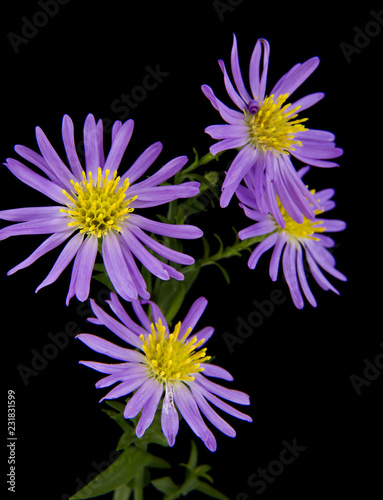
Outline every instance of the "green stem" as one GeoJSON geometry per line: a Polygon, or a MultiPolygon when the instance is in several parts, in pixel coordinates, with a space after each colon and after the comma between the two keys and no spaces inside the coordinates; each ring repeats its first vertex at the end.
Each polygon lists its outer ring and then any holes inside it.
{"type": "MultiPolygon", "coordinates": [[[[144,486],[145,468],[141,468],[135,478],[134,484],[135,484],[133,492],[134,492],[134,496],[133,497],[134,500],[144,500],[144,486]]],[[[142,444],[142,445],[138,447],[144,451],[146,451],[147,450],[148,444],[142,444]]]]}

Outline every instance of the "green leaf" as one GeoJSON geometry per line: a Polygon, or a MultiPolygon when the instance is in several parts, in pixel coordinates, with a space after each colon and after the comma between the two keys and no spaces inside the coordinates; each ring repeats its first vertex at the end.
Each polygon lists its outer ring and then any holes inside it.
{"type": "MultiPolygon", "coordinates": [[[[167,495],[173,494],[177,492],[178,488],[178,487],[174,482],[169,476],[168,476],[160,478],[151,481],[152,485],[159,491],[167,495]]],[[[177,498],[179,497],[175,497],[173,498],[177,498]]]]}
{"type": "Polygon", "coordinates": [[[230,284],[230,277],[228,273],[223,267],[222,265],[221,265],[217,262],[212,262],[212,264],[213,264],[219,268],[223,275],[227,283],[230,284]]]}
{"type": "Polygon", "coordinates": [[[198,459],[198,450],[196,445],[194,441],[192,439],[191,442],[191,450],[187,466],[191,469],[195,469],[197,467],[198,459]]]}
{"type": "Polygon", "coordinates": [[[141,473],[143,469],[149,465],[152,459],[151,454],[137,448],[131,447],[124,450],[120,456],[106,469],[84,487],[77,492],[70,500],[80,500],[94,497],[108,493],[115,490],[121,486],[126,484],[132,480],[141,473]]]}
{"type": "Polygon", "coordinates": [[[133,491],[132,489],[125,485],[122,485],[119,487],[114,491],[113,498],[112,500],[129,500],[133,491]]]}
{"type": "Polygon", "coordinates": [[[93,275],[91,277],[108,287],[111,291],[115,292],[115,290],[107,274],[101,273],[93,275]]]}
{"type": "Polygon", "coordinates": [[[160,308],[169,324],[170,324],[174,317],[177,313],[183,302],[185,295],[185,288],[183,282],[171,278],[169,281],[157,280],[155,291],[156,302],[159,308],[160,308]]]}
{"type": "Polygon", "coordinates": [[[199,482],[199,486],[195,489],[198,491],[205,494],[206,495],[219,500],[229,500],[229,498],[225,495],[207,483],[200,481],[199,482]]]}

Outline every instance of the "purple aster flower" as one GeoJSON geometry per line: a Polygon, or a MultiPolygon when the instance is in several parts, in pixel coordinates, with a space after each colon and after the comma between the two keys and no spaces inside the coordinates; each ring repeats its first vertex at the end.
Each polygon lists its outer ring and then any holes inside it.
{"type": "Polygon", "coordinates": [[[322,208],[297,175],[290,158],[290,154],[306,164],[321,167],[333,167],[338,165],[328,160],[339,156],[343,153],[342,149],[335,147],[333,134],[327,131],[306,129],[303,124],[307,118],[299,118],[298,113],[312,106],[324,97],[324,93],[314,93],[287,104],[293,93],[311,74],[319,65],[319,57],[314,57],[301,64],[295,64],[274,86],[266,96],[266,86],[269,58],[269,43],[264,39],[259,39],[255,46],[250,60],[249,73],[250,93],[246,90],[240,68],[235,34],[231,54],[231,70],[235,85],[234,87],[227,73],[224,62],[220,59],[219,64],[224,76],[224,82],[228,95],[240,111],[230,109],[215,96],[213,90],[207,85],[202,86],[202,91],[227,124],[208,126],[205,131],[219,141],[210,147],[211,154],[230,149],[240,149],[229,169],[222,187],[220,202],[222,207],[227,207],[237,187],[249,171],[253,168],[256,181],[255,196],[259,209],[263,214],[271,211],[281,226],[284,222],[278,213],[274,214],[270,200],[277,194],[281,199],[287,198],[286,211],[298,222],[303,222],[303,215],[311,219],[314,215],[314,210],[322,208]],[[261,72],[261,58],[263,60],[261,72]]]}
{"type": "Polygon", "coordinates": [[[207,362],[210,358],[206,353],[206,348],[201,348],[214,333],[213,327],[205,327],[193,334],[191,333],[202,315],[207,304],[207,300],[201,297],[194,302],[183,321],[178,323],[171,333],[164,316],[158,306],[151,301],[133,300],[132,306],[140,324],[135,323],[126,312],[115,294],[111,294],[110,307],[120,321],[107,314],[91,298],[91,306],[96,318],[88,318],[91,322],[104,325],[134,349],[118,346],[106,340],[90,334],[80,334],[76,337],[95,351],[120,361],[120,363],[111,364],[89,361],[80,361],[80,363],[107,375],[96,383],[96,388],[105,388],[117,383],[101,400],[118,398],[135,392],[128,401],[124,410],[124,418],[134,418],[142,411],[136,430],[136,435],[140,438],[151,424],[162,397],[161,422],[162,430],[170,446],[174,445],[179,426],[179,411],[194,432],[205,444],[209,450],[216,451],[216,439],[202,417],[201,412],[211,424],[230,437],[235,437],[235,430],[212,408],[211,404],[232,416],[251,422],[253,418],[242,413],[223,400],[249,406],[249,396],[242,392],[224,387],[210,380],[210,377],[231,381],[233,377],[225,369],[207,362]],[[149,304],[151,308],[151,317],[144,310],[142,304],[149,304]]]}
{"type": "Polygon", "coordinates": [[[200,183],[188,182],[178,185],[161,185],[182,168],[187,161],[187,156],[180,156],[170,161],[152,175],[137,183],[163,150],[160,142],[154,143],[144,151],[121,177],[116,173],[133,132],[134,123],[131,119],[123,123],[116,121],[113,126],[110,150],[105,160],[103,144],[103,125],[101,119],[96,123],[94,116],[89,114],[84,123],[85,171],[80,163],[75,146],[73,121],[65,114],[62,124],[62,136],[70,170],[60,158],[41,129],[36,126],[36,137],[41,155],[24,146],[16,145],[14,150],[23,158],[40,169],[44,175],[40,175],[17,160],[8,157],[5,164],[13,174],[26,184],[41,192],[57,204],[51,206],[20,208],[0,211],[0,218],[17,223],[0,230],[0,241],[14,235],[51,234],[29,257],[9,271],[8,275],[30,265],[47,252],[51,251],[70,238],[61,252],[49,274],[35,291],[54,282],[74,258],[67,302],[75,295],[82,302],[89,296],[90,280],[100,242],[103,260],[107,273],[115,289],[120,296],[129,301],[138,297],[149,298],[145,282],[136,264],[135,257],[154,275],[164,280],[172,278],[183,280],[183,274],[155,257],[150,250],[173,262],[189,265],[195,261],[192,257],[168,248],[149,236],[145,231],[169,237],[189,239],[202,237],[202,230],[190,225],[175,225],[152,221],[133,211],[168,203],[178,198],[188,198],[198,194],[200,183]]]}
{"type": "MultiPolygon", "coordinates": [[[[316,301],[309,287],[306,276],[304,264],[304,255],[308,265],[308,269],[320,287],[325,290],[331,290],[337,294],[339,293],[323,274],[322,270],[342,281],[348,280],[342,273],[335,269],[335,259],[328,249],[334,247],[333,239],[322,233],[327,232],[336,232],[344,230],[346,226],[345,222],[338,220],[329,220],[321,217],[322,213],[331,210],[336,204],[331,199],[334,194],[334,189],[326,189],[316,193],[313,189],[312,194],[323,207],[323,211],[315,211],[315,216],[311,219],[304,218],[303,223],[298,223],[291,218],[277,197],[276,203],[285,223],[282,227],[271,214],[264,214],[259,210],[252,185],[245,187],[241,185],[237,189],[236,194],[241,202],[240,204],[247,217],[257,222],[238,232],[240,240],[256,236],[267,235],[265,239],[255,247],[248,261],[249,268],[254,269],[263,253],[273,247],[269,269],[270,276],[273,281],[277,280],[279,266],[281,258],[284,275],[289,288],[292,299],[296,307],[301,309],[304,305],[301,289],[311,305],[316,307],[316,301]]],[[[300,178],[306,173],[309,167],[299,169],[298,174],[300,178]]]]}

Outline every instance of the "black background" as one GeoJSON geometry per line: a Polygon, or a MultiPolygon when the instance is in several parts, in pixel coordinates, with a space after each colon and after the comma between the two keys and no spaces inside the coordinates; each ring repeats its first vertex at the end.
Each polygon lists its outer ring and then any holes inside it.
{"type": "MultiPolygon", "coordinates": [[[[352,7],[335,9],[333,4],[273,4],[244,0],[219,14],[213,1],[178,3],[69,1],[44,25],[15,53],[8,37],[10,32],[20,35],[25,18],[31,22],[42,8],[37,2],[15,2],[1,11],[2,111],[1,158],[14,157],[13,144],[22,144],[37,150],[33,128],[39,124],[62,156],[61,121],[65,112],[73,118],[78,141],[87,113],[109,120],[134,118],[136,128],[121,168],[126,168],[142,150],[157,140],[165,144],[157,167],[181,154],[193,158],[192,147],[205,154],[213,140],[203,132],[206,126],[222,121],[199,89],[203,82],[212,86],[217,96],[230,106],[217,60],[223,57],[228,67],[233,33],[237,34],[242,71],[246,75],[249,58],[257,38],[268,38],[271,48],[268,90],[291,66],[318,54],[322,64],[296,93],[296,97],[323,90],[327,97],[307,112],[309,127],[333,131],[344,152],[338,169],[312,168],[306,180],[312,188],[335,187],[337,207],[330,216],[348,221],[347,231],[335,235],[337,268],[348,276],[347,284],[330,279],[341,295],[323,291],[311,281],[319,307],[296,310],[282,281],[272,283],[268,276],[268,256],[263,256],[254,272],[246,268],[247,255],[224,262],[232,280],[228,286],[217,268],[205,268],[187,299],[179,319],[197,297],[204,294],[210,301],[200,325],[213,325],[217,331],[209,344],[209,353],[217,355],[217,362],[235,376],[232,386],[251,394],[253,424],[227,417],[238,433],[233,440],[215,431],[219,449],[212,455],[198,439],[200,463],[211,463],[215,486],[234,500],[262,498],[317,498],[332,495],[344,498],[354,493],[363,498],[374,498],[381,487],[382,465],[382,369],[357,393],[350,380],[351,375],[364,376],[365,360],[373,362],[382,351],[383,334],[378,316],[381,301],[380,258],[380,221],[381,123],[381,57],[383,28],[371,25],[371,11],[380,12],[382,5],[364,2],[352,7]],[[236,335],[239,317],[246,321],[255,309],[253,301],[264,302],[277,290],[285,298],[250,336],[230,351],[222,336],[226,332],[236,335]],[[260,495],[247,479],[279,457],[285,441],[294,442],[305,449],[260,495]],[[157,67],[169,75],[125,116],[115,108],[121,96],[143,82],[147,69],[157,67]],[[370,38],[347,60],[340,44],[355,45],[356,28],[370,30],[370,38]]],[[[98,401],[104,393],[93,388],[99,374],[77,364],[79,359],[96,359],[89,349],[72,339],[37,375],[31,375],[25,384],[20,375],[20,364],[30,368],[34,351],[41,353],[52,335],[62,332],[71,320],[83,331],[102,334],[101,329],[86,322],[86,304],[81,308],[74,298],[68,308],[65,304],[70,268],[54,284],[35,294],[34,290],[50,270],[59,253],[51,252],[32,266],[7,278],[6,272],[31,253],[44,237],[18,237],[1,242],[0,276],[3,350],[3,377],[7,381],[2,393],[5,423],[7,389],[15,389],[17,406],[16,493],[8,498],[32,497],[54,500],[70,494],[110,457],[119,437],[119,429],[102,411],[98,401]]],[[[213,231],[219,233],[228,245],[233,241],[232,225],[238,230],[249,224],[233,201],[229,208],[213,210],[209,216],[196,216],[191,222],[203,229],[214,247],[213,231]]],[[[19,181],[4,167],[0,168],[1,209],[45,204],[48,200],[19,181]]],[[[187,461],[192,431],[183,422],[174,448],[165,456],[176,463],[187,461]]],[[[2,488],[6,491],[7,452],[4,438],[2,488]]],[[[202,253],[200,242],[187,247],[196,259],[202,253]]],[[[145,498],[157,498],[157,493],[151,489],[145,498]]]]}

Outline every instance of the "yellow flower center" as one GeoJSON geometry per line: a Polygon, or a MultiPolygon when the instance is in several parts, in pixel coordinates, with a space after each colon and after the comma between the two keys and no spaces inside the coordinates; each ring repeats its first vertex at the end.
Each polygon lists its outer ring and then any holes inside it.
{"type": "Polygon", "coordinates": [[[99,238],[106,234],[112,229],[119,232],[121,229],[119,225],[122,221],[128,218],[130,213],[135,209],[128,207],[130,203],[136,199],[136,196],[130,199],[126,197],[126,192],[129,186],[129,178],[123,182],[122,186],[118,187],[120,177],[117,177],[117,171],[114,172],[111,179],[109,179],[110,170],[106,170],[103,175],[101,168],[99,166],[98,171],[97,178],[94,183],[92,176],[92,172],[88,172],[88,178],[83,170],[83,182],[78,182],[70,181],[74,189],[71,193],[63,192],[69,200],[68,209],[61,209],[61,211],[66,212],[70,221],[67,226],[78,226],[80,232],[95,235],[99,238]]]}
{"type": "Polygon", "coordinates": [[[298,110],[300,106],[290,109],[291,103],[282,106],[290,94],[282,94],[274,102],[274,95],[265,98],[261,104],[258,111],[254,114],[245,112],[245,118],[249,127],[250,141],[254,146],[264,152],[269,150],[276,153],[288,154],[289,151],[294,151],[294,146],[302,146],[301,141],[293,139],[298,132],[308,130],[301,123],[307,120],[307,118],[296,120],[298,110]]]}
{"type": "MultiPolygon", "coordinates": [[[[280,232],[288,233],[291,236],[296,239],[302,238],[306,238],[317,241],[319,240],[317,237],[313,236],[315,233],[319,233],[323,232],[327,229],[323,226],[317,227],[324,222],[320,220],[311,220],[303,216],[303,222],[301,223],[296,222],[295,220],[291,218],[282,205],[278,197],[277,198],[278,206],[285,221],[285,227],[283,228],[278,227],[280,232]]],[[[322,213],[323,211],[319,210],[315,210],[315,215],[322,213]]],[[[316,190],[311,190],[311,193],[314,194],[316,190]]]]}
{"type": "Polygon", "coordinates": [[[188,329],[182,339],[178,339],[178,335],[181,327],[181,322],[177,323],[173,333],[167,335],[165,327],[160,318],[156,324],[151,323],[151,334],[145,339],[143,335],[139,335],[143,343],[142,348],[146,356],[146,362],[154,378],[161,382],[184,381],[190,381],[194,380],[193,374],[203,371],[199,364],[207,360],[211,357],[206,355],[206,348],[201,349],[199,352],[193,352],[203,343],[204,339],[198,341],[195,336],[190,339],[186,339],[192,329],[188,329]]]}

